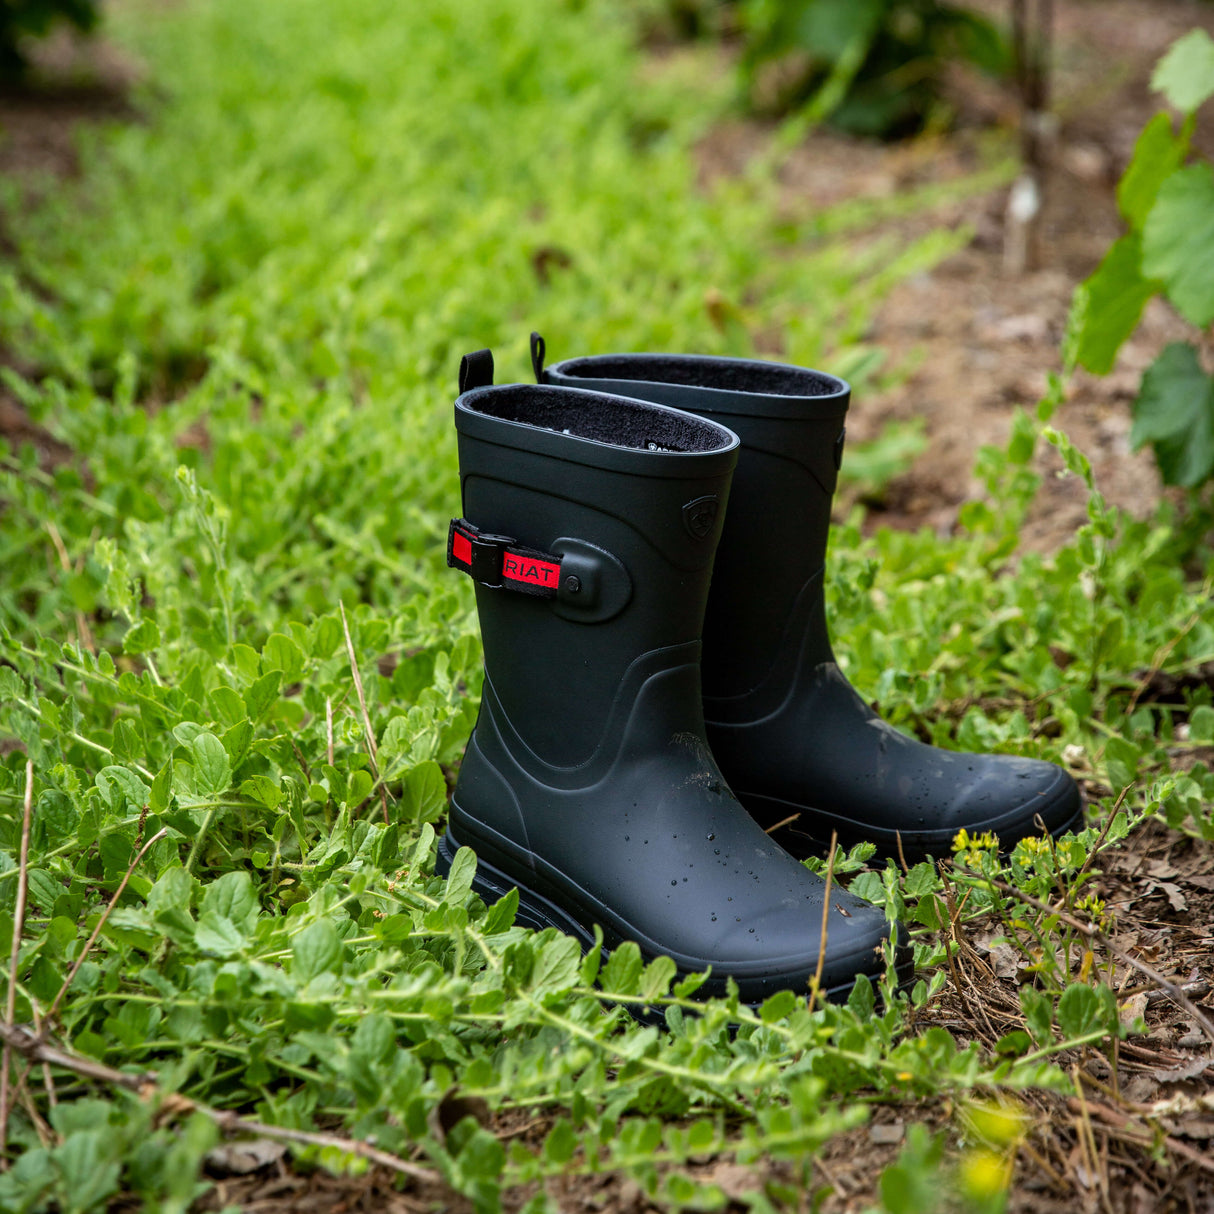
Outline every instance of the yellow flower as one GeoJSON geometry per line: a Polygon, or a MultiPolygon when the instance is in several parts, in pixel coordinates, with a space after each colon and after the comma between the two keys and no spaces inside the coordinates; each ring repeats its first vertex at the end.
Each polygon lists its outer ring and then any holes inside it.
{"type": "Polygon", "coordinates": [[[1010,1163],[994,1152],[986,1149],[977,1149],[965,1154],[960,1165],[960,1181],[963,1191],[974,1200],[988,1200],[1006,1191],[1010,1181],[1010,1163]]]}

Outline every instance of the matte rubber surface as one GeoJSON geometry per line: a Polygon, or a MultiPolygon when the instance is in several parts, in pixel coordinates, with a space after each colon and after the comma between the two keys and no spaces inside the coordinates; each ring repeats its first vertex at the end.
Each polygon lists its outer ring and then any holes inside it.
{"type": "MultiPolygon", "coordinates": [[[[548,600],[477,583],[476,594],[485,658],[485,680],[479,716],[462,763],[449,818],[451,839],[475,849],[487,887],[518,886],[527,914],[588,941],[596,922],[609,946],[635,939],[646,957],[669,955],[682,972],[714,971],[705,994],[722,993],[729,976],[749,1003],[782,989],[804,990],[817,968],[826,884],[770,839],[732,794],[705,741],[699,662],[704,608],[738,448],[735,435],[714,423],[652,404],[561,388],[508,385],[469,389],[456,403],[464,518],[483,531],[505,535],[538,552],[578,554],[576,589],[567,586],[563,562],[559,596],[548,600]]],[[[850,989],[858,972],[878,977],[888,928],[882,912],[836,888],[829,909],[823,988],[850,989]]]]}
{"type": "Polygon", "coordinates": [[[545,383],[585,387],[678,406],[731,428],[742,443],[712,582],[704,630],[703,684],[707,739],[726,779],[760,824],[798,857],[821,852],[835,829],[844,842],[874,841],[884,855],[898,855],[898,837],[907,860],[947,856],[957,831],[994,832],[1006,848],[1043,827],[1055,836],[1083,822],[1081,797],[1073,779],[1055,764],[1013,756],[964,754],[922,744],[885,724],[852,688],[835,661],[824,613],[824,563],[850,390],[845,382],[809,369],[747,360],[641,354],[573,358],[541,371],[545,383]]]}
{"type": "MultiPolygon", "coordinates": [[[[594,946],[593,930],[586,927],[557,904],[542,895],[519,885],[478,857],[477,871],[473,881],[473,889],[490,906],[514,888],[519,890],[519,907],[515,919],[515,925],[538,931],[551,927],[577,939],[585,952],[594,946]]],[[[895,971],[899,989],[907,989],[914,981],[913,950],[909,945],[899,945],[895,957],[895,971]]],[[[439,839],[436,862],[436,872],[443,877],[449,872],[460,843],[449,831],[439,839]]],[[[833,1002],[845,1002],[854,986],[854,977],[822,990],[822,997],[833,1002]]],[[[710,978],[697,993],[704,998],[725,994],[724,984],[710,978]]],[[[763,1000],[742,1000],[756,1009],[763,1000]]],[[[611,947],[604,945],[604,961],[611,947]]],[[[689,971],[680,971],[678,978],[684,977],[689,971]]],[[[653,959],[652,955],[645,955],[646,962],[653,959]]]]}

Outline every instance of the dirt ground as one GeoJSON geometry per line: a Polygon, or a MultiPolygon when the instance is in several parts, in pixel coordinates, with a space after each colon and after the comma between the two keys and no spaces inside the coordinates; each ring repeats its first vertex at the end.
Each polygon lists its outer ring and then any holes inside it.
{"type": "MultiPolygon", "coordinates": [[[[1197,24],[1214,31],[1214,8],[1180,0],[1065,0],[1056,5],[1053,113],[1058,120],[1034,260],[1025,274],[1004,270],[1006,187],[907,221],[911,230],[966,225],[975,233],[967,246],[934,269],[896,287],[864,337],[887,356],[886,370],[915,367],[895,388],[852,403],[848,437],[872,439],[890,419],[924,418],[928,445],[909,471],[893,480],[868,522],[951,533],[960,504],[980,491],[972,473],[977,447],[1005,442],[1014,406],[1033,407],[1045,391],[1047,374],[1060,370],[1060,345],[1074,287],[1090,274],[1122,228],[1114,190],[1144,123],[1163,106],[1148,84],[1153,65],[1173,40],[1197,24]]],[[[817,132],[794,151],[781,171],[789,215],[801,218],[850,198],[885,199],[905,191],[957,179],[976,168],[982,131],[1016,128],[1016,108],[1010,93],[969,72],[956,72],[948,96],[957,113],[955,131],[891,147],[817,132]]],[[[1165,303],[1156,299],[1106,378],[1079,371],[1066,404],[1053,419],[1091,458],[1098,485],[1112,503],[1142,517],[1158,501],[1162,489],[1149,451],[1129,451],[1130,407],[1142,372],[1169,341],[1199,338],[1165,303]]],[[[1086,520],[1084,491],[1077,479],[1047,476],[1022,537],[1028,550],[1053,551],[1086,520]]],[[[700,148],[704,181],[738,172],[771,135],[760,123],[738,121],[715,129],[700,148]]],[[[1037,460],[1040,472],[1057,473],[1062,463],[1051,448],[1037,460]]],[[[1209,155],[1214,124],[1207,120],[1197,143],[1209,155]]],[[[1001,18],[1007,5],[988,0],[976,5],[1001,18]]],[[[1214,359],[1208,332],[1203,351],[1214,359]]]]}
{"type": "MultiPolygon", "coordinates": [[[[1172,39],[1198,23],[1214,32],[1214,5],[1177,0],[1058,0],[1055,111],[1059,121],[1036,262],[1022,275],[1004,271],[1003,254],[1006,187],[906,222],[971,226],[974,238],[940,266],[897,287],[877,314],[865,340],[886,352],[896,385],[853,404],[849,434],[872,439],[888,420],[923,417],[929,445],[913,466],[889,484],[870,521],[951,533],[961,504],[979,491],[971,470],[978,445],[1004,442],[1014,405],[1033,406],[1059,362],[1059,346],[1072,293],[1121,230],[1113,190],[1143,124],[1159,107],[1148,86],[1151,67],[1172,39]]],[[[1038,1125],[1017,1153],[1011,1211],[1105,1211],[1129,1214],[1214,1211],[1214,1116],[1212,1051],[1190,1015],[1120,963],[1114,979],[1151,1026],[1150,1035],[1122,1043],[1114,1065],[1094,1050],[1068,1060],[1084,1097],[1026,1096],[1038,1125]],[[1163,1142],[1141,1114],[1164,1098],[1174,1100],[1175,1115],[1162,1119],[1163,1142]]],[[[1098,890],[1118,919],[1113,941],[1185,988],[1197,1006],[1214,1016],[1214,852],[1162,829],[1149,829],[1104,861],[1098,890]]],[[[889,148],[817,132],[793,152],[782,170],[785,205],[794,217],[849,198],[880,198],[974,170],[983,129],[1014,126],[1016,110],[1006,93],[961,74],[952,89],[959,127],[952,133],[889,148]]],[[[139,119],[127,97],[139,71],[101,42],[82,44],[66,37],[49,44],[35,90],[0,92],[0,176],[19,178],[30,200],[76,172],[75,131],[82,122],[139,119]]],[[[1113,503],[1141,516],[1161,494],[1151,455],[1129,452],[1130,406],[1142,371],[1168,341],[1196,336],[1157,300],[1107,378],[1079,374],[1056,420],[1091,458],[1098,483],[1113,503]]],[[[380,1169],[352,1179],[293,1169],[281,1151],[270,1150],[243,1165],[227,1154],[214,1160],[215,1189],[196,1208],[233,1206],[274,1214],[332,1211],[417,1212],[468,1207],[445,1190],[397,1189],[380,1169]]],[[[1018,961],[991,931],[966,934],[956,981],[920,1018],[989,1045],[1017,1023],[1018,961]]],[[[906,1124],[954,1125],[949,1109],[877,1106],[872,1124],[833,1140],[813,1165],[825,1212],[859,1211],[878,1201],[876,1178],[902,1147],[906,1124]]],[[[1081,485],[1048,475],[1023,536],[1028,547],[1049,552],[1087,518],[1081,485]]],[[[637,1214],[651,1208],[636,1185],[603,1176],[571,1179],[550,1190],[563,1210],[637,1214]]],[[[702,180],[736,172],[770,139],[770,127],[738,120],[715,129],[700,147],[702,180]]],[[[70,456],[0,392],[0,435],[37,444],[48,461],[70,456]]],[[[727,1160],[705,1160],[696,1171],[719,1184],[737,1211],[756,1174],[727,1160]]],[[[540,1142],[550,1123],[514,1113],[491,1123],[501,1136],[540,1142]]],[[[1038,456],[1042,472],[1056,471],[1060,463],[1049,449],[1038,456]]],[[[770,1165],[766,1177],[789,1182],[785,1165],[770,1165]]],[[[0,258],[11,255],[0,214],[0,258]]],[[[12,350],[0,356],[21,367],[12,350]]]]}

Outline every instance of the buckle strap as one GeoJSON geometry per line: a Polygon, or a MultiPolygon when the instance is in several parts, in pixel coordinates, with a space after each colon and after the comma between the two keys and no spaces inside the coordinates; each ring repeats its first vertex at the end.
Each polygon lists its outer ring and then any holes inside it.
{"type": "Polygon", "coordinates": [[[561,557],[519,544],[515,538],[482,531],[463,518],[451,520],[448,537],[447,565],[465,572],[480,584],[493,588],[507,589],[538,597],[555,598],[559,589],[561,557]]]}

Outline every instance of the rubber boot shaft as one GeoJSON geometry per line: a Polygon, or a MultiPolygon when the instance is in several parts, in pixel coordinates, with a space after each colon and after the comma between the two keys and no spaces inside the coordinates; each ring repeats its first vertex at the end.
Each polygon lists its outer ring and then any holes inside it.
{"type": "MultiPolygon", "coordinates": [[[[486,674],[481,708],[453,797],[449,832],[440,849],[440,868],[466,843],[478,853],[478,889],[488,898],[519,886],[521,923],[572,930],[588,945],[598,923],[608,946],[635,939],[646,956],[670,955],[683,973],[713,969],[705,994],[721,994],[732,977],[749,1003],[785,988],[804,991],[817,966],[825,884],[773,842],[734,797],[706,745],[700,677],[701,628],[737,452],[737,438],[726,427],[657,405],[565,388],[507,385],[471,389],[456,402],[464,517],[477,527],[561,557],[561,591],[548,600],[477,584],[486,674]],[[566,569],[578,568],[577,589],[568,589],[566,569]]],[[[878,910],[836,889],[831,894],[823,988],[846,994],[858,973],[881,974],[887,925],[878,910]]]]}
{"type": "Polygon", "coordinates": [[[841,459],[850,389],[843,380],[808,369],[749,360],[639,354],[570,359],[542,371],[544,381],[623,394],[683,408],[727,426],[739,435],[742,445],[707,609],[703,671],[708,741],[738,796],[767,829],[782,822],[777,838],[796,855],[813,854],[836,832],[847,844],[870,839],[887,854],[945,857],[958,830],[993,831],[1006,846],[1038,830],[1037,818],[1054,834],[1081,822],[1079,791],[1068,775],[1053,764],[1016,757],[960,754],[918,743],[883,722],[852,688],[836,663],[825,618],[824,578],[831,503],[841,459]]]}

